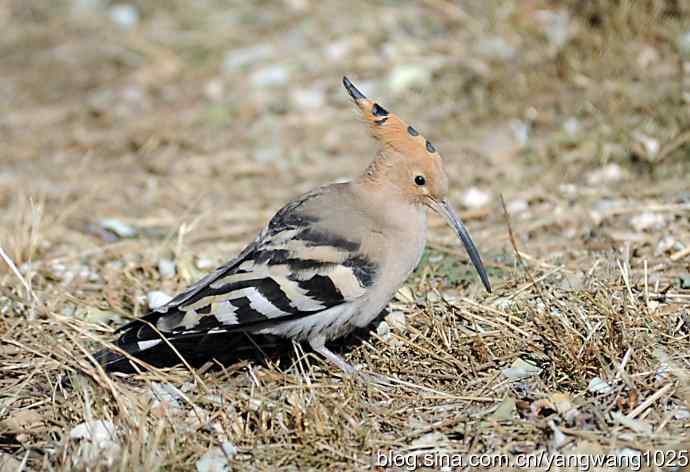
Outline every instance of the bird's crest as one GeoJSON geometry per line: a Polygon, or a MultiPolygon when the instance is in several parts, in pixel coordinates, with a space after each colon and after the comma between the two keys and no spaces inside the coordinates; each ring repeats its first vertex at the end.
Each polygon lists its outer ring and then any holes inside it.
{"type": "Polygon", "coordinates": [[[347,77],[343,77],[343,84],[359,109],[362,115],[369,125],[370,132],[375,139],[379,141],[384,149],[390,148],[407,155],[415,155],[420,156],[425,154],[430,157],[439,156],[434,146],[414,128],[409,125],[395,114],[390,112],[379,104],[369,99],[358,89],[352,83],[347,77]]]}

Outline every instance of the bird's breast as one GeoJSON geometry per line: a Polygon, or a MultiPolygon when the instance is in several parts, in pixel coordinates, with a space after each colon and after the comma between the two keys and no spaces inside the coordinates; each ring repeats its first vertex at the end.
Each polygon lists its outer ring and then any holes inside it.
{"type": "Polygon", "coordinates": [[[395,292],[400,287],[415,268],[419,262],[423,253],[426,241],[427,229],[425,208],[418,208],[415,212],[411,212],[406,226],[395,234],[392,234],[387,243],[385,262],[382,268],[384,273],[383,275],[389,274],[389,279],[387,285],[395,292]]]}
{"type": "Polygon", "coordinates": [[[386,305],[415,268],[420,261],[426,242],[426,213],[424,209],[416,209],[412,212],[408,212],[401,220],[405,222],[393,231],[382,232],[371,236],[377,241],[378,263],[376,279],[368,294],[365,306],[356,324],[361,327],[369,323],[386,305]]]}

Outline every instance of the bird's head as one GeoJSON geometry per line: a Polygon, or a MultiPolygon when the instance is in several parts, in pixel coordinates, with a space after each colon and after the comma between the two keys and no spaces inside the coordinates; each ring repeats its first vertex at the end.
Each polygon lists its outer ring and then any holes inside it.
{"type": "Polygon", "coordinates": [[[431,208],[446,219],[462,241],[487,291],[491,291],[489,280],[478,252],[466,228],[447,201],[448,179],[440,154],[430,141],[396,115],[365,96],[348,78],[344,76],[343,84],[368,124],[371,135],[378,141],[380,148],[378,156],[365,171],[363,178],[368,179],[375,185],[385,183],[387,187],[395,189],[399,196],[414,204],[424,205],[431,208]]]}

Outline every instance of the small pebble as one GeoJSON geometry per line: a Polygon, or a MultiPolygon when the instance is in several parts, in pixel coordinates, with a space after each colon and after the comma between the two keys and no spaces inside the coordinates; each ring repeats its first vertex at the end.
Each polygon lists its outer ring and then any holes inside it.
{"type": "Polygon", "coordinates": [[[174,298],[161,291],[152,291],[147,294],[147,299],[148,305],[150,309],[156,309],[164,305],[174,298]]]}
{"type": "Polygon", "coordinates": [[[128,30],[136,26],[139,20],[139,13],[135,6],[128,4],[117,4],[110,7],[109,14],[112,22],[122,29],[124,30],[128,30]]]}
{"type": "Polygon", "coordinates": [[[353,48],[353,42],[349,39],[344,39],[342,40],[334,41],[327,45],[324,50],[326,56],[330,60],[336,62],[341,61],[347,58],[350,54],[353,48]]]}
{"type": "Polygon", "coordinates": [[[660,146],[659,142],[658,140],[639,132],[634,134],[635,139],[640,143],[641,143],[648,157],[653,158],[657,156],[660,146]]]}
{"type": "Polygon", "coordinates": [[[137,230],[133,227],[125,223],[118,219],[114,218],[104,218],[99,221],[99,225],[104,229],[109,231],[117,236],[121,238],[131,238],[137,235],[137,230]]]}
{"type": "Polygon", "coordinates": [[[230,467],[228,463],[228,458],[231,458],[237,454],[237,449],[233,444],[225,440],[222,444],[222,449],[219,447],[212,447],[197,461],[195,465],[197,472],[223,472],[230,471],[230,467]]]}
{"type": "Polygon", "coordinates": [[[620,166],[614,163],[612,163],[590,173],[587,178],[589,184],[603,184],[621,181],[624,177],[624,173],[620,166]]]}
{"type": "Polygon", "coordinates": [[[92,270],[86,266],[80,266],[78,274],[79,278],[86,280],[90,282],[96,282],[100,280],[100,277],[98,273],[92,270]]]}
{"type": "Polygon", "coordinates": [[[250,78],[252,85],[258,88],[264,88],[281,86],[286,84],[289,79],[289,73],[286,67],[281,65],[274,65],[262,68],[253,73],[250,78]]]}
{"type": "Polygon", "coordinates": [[[196,267],[200,270],[208,270],[214,268],[215,264],[211,259],[205,258],[198,258],[195,263],[196,267]]]}
{"type": "Polygon", "coordinates": [[[567,135],[571,137],[575,137],[578,133],[580,126],[579,121],[575,117],[571,117],[566,119],[563,123],[563,129],[567,135]]]}
{"type": "Polygon", "coordinates": [[[662,238],[656,245],[655,252],[655,256],[659,256],[672,250],[676,242],[673,236],[667,235],[662,238]]]}
{"type": "Polygon", "coordinates": [[[506,61],[512,59],[515,55],[516,50],[504,39],[500,37],[489,37],[480,41],[477,47],[479,53],[489,59],[494,60],[506,61]]]}
{"type": "Polygon", "coordinates": [[[95,420],[93,421],[81,423],[74,427],[70,432],[70,439],[84,439],[96,442],[101,441],[105,441],[114,439],[115,432],[115,428],[112,422],[107,420],[95,420]]]}
{"type": "Polygon", "coordinates": [[[510,214],[515,214],[520,213],[526,211],[529,207],[529,203],[525,200],[519,199],[510,201],[507,205],[507,209],[510,214]]]}
{"type": "Polygon", "coordinates": [[[518,357],[511,365],[509,368],[502,369],[503,375],[510,379],[519,379],[528,377],[538,375],[542,372],[542,369],[538,367],[534,364],[532,362],[526,361],[518,357]]]}
{"type": "Polygon", "coordinates": [[[680,420],[686,420],[690,419],[690,412],[687,408],[683,407],[679,407],[674,414],[674,418],[680,420]]]}
{"type": "Polygon", "coordinates": [[[282,155],[282,149],[277,146],[267,146],[256,149],[254,156],[255,160],[260,163],[270,163],[278,161],[282,155]]]}
{"type": "Polygon", "coordinates": [[[658,230],[663,228],[666,224],[666,220],[664,216],[660,214],[656,213],[646,212],[631,218],[630,223],[633,228],[641,232],[647,230],[658,230]]]}
{"type": "Polygon", "coordinates": [[[542,24],[544,29],[544,33],[550,43],[559,50],[567,43],[571,35],[570,22],[570,16],[567,10],[554,11],[548,10],[540,10],[537,14],[537,18],[542,24]]]}
{"type": "Polygon", "coordinates": [[[620,448],[615,450],[618,457],[627,459],[621,463],[638,464],[643,463],[642,456],[641,452],[638,450],[630,448],[620,448]]]}
{"type": "Polygon", "coordinates": [[[176,265],[175,261],[170,259],[163,258],[158,261],[158,270],[162,279],[170,279],[174,277],[176,273],[176,265]]]}
{"type": "Polygon", "coordinates": [[[181,407],[183,401],[183,397],[177,388],[170,384],[151,382],[151,388],[153,399],[153,407],[157,406],[161,404],[165,404],[170,407],[175,408],[181,407]]]}
{"type": "Polygon", "coordinates": [[[269,59],[273,55],[274,49],[270,44],[261,44],[255,46],[244,48],[228,50],[226,53],[223,60],[223,70],[227,73],[235,73],[238,69],[255,64],[261,61],[269,59]]]}
{"type": "Polygon", "coordinates": [[[376,329],[377,335],[379,336],[385,341],[389,340],[392,336],[390,327],[386,321],[381,321],[378,325],[376,329]]]}
{"type": "Polygon", "coordinates": [[[660,57],[658,50],[655,47],[647,46],[642,48],[637,58],[637,64],[639,68],[645,70],[652,66],[659,61],[660,57]]]}
{"type": "Polygon", "coordinates": [[[315,89],[303,89],[297,88],[291,92],[291,99],[296,107],[302,110],[315,110],[323,107],[325,103],[325,97],[322,91],[315,89]]]}
{"type": "Polygon", "coordinates": [[[389,88],[395,93],[399,93],[404,92],[413,87],[425,87],[431,83],[432,75],[432,70],[426,66],[418,64],[404,64],[395,67],[389,75],[388,80],[389,88]]]}
{"type": "Polygon", "coordinates": [[[588,386],[588,391],[591,393],[596,393],[607,394],[613,392],[613,387],[598,376],[593,378],[590,382],[588,386]]]}
{"type": "Polygon", "coordinates": [[[462,200],[463,205],[468,208],[473,209],[480,208],[486,206],[490,202],[491,198],[491,194],[475,187],[472,187],[463,193],[462,200]]]}
{"type": "Polygon", "coordinates": [[[433,448],[435,449],[441,447],[450,445],[450,439],[444,434],[438,431],[433,432],[427,433],[414,440],[411,444],[411,448],[433,448]]]}
{"type": "Polygon", "coordinates": [[[204,87],[204,94],[209,100],[214,101],[219,101],[223,98],[225,91],[223,80],[217,79],[212,79],[207,82],[204,87]]]}
{"type": "Polygon", "coordinates": [[[406,331],[406,318],[405,314],[401,311],[397,311],[393,311],[386,316],[386,321],[391,327],[400,331],[406,331]]]}
{"type": "Polygon", "coordinates": [[[526,146],[529,141],[529,137],[530,125],[527,121],[520,120],[514,119],[516,120],[511,120],[510,125],[511,130],[516,141],[520,146],[526,146]]]}
{"type": "Polygon", "coordinates": [[[559,186],[559,192],[564,196],[569,198],[573,198],[577,196],[578,194],[578,189],[576,185],[572,184],[562,184],[560,185],[559,186]]]}
{"type": "Polygon", "coordinates": [[[558,428],[553,420],[549,420],[548,423],[549,427],[551,428],[553,433],[552,440],[552,446],[556,451],[569,441],[568,440],[565,434],[558,428]]]}
{"type": "Polygon", "coordinates": [[[511,299],[506,297],[500,297],[493,303],[497,310],[505,311],[509,310],[513,307],[515,306],[515,302],[511,299]]]}

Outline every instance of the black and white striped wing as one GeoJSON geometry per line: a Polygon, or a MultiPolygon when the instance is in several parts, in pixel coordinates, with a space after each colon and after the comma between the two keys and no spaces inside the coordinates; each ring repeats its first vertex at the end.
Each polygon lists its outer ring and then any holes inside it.
{"type": "MultiPolygon", "coordinates": [[[[319,230],[318,219],[300,212],[302,203],[314,195],[307,195],[303,199],[293,202],[277,213],[255,242],[242,252],[237,258],[195,284],[162,307],[142,318],[154,326],[170,340],[214,333],[246,330],[315,314],[339,304],[351,302],[362,296],[373,282],[376,274],[376,266],[358,252],[361,243],[319,230]]],[[[137,320],[121,328],[120,346],[136,344],[140,350],[156,345],[161,337],[146,323],[137,320]]]]}

